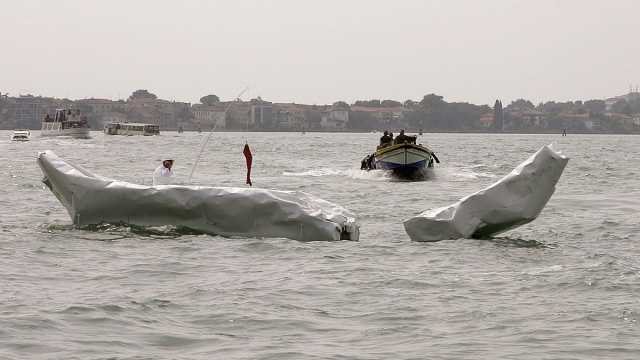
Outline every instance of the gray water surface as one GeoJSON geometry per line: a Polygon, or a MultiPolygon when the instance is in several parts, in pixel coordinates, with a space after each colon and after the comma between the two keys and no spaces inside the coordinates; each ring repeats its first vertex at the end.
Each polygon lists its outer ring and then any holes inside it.
{"type": "Polygon", "coordinates": [[[340,204],[358,214],[361,225],[361,241],[307,243],[284,239],[236,239],[180,233],[170,228],[145,229],[109,226],[82,230],[74,229],[64,208],[44,186],[35,160],[37,152],[48,149],[98,174],[149,185],[153,170],[164,156],[175,158],[178,177],[186,181],[205,134],[166,132],[157,137],[106,136],[95,131],[91,140],[42,139],[36,131],[30,143],[9,142],[10,132],[0,132],[0,158],[6,169],[0,180],[0,359],[577,359],[640,359],[638,322],[640,310],[640,157],[637,136],[425,134],[420,141],[430,144],[442,162],[428,182],[397,182],[380,172],[359,171],[360,158],[374,149],[380,134],[214,133],[193,178],[198,184],[245,187],[244,143],[248,142],[254,154],[253,186],[286,190],[302,190],[340,204]],[[464,239],[431,243],[410,242],[401,222],[427,208],[446,205],[499,179],[540,147],[550,143],[571,158],[554,195],[538,220],[491,240],[464,239]]]}

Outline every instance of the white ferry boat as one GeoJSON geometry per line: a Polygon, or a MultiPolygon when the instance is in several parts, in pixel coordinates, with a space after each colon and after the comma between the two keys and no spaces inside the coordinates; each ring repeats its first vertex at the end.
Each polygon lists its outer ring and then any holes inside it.
{"type": "Polygon", "coordinates": [[[28,130],[24,130],[20,129],[18,130],[14,130],[12,135],[11,138],[12,141],[29,141],[30,139],[30,131],[28,130]]]}
{"type": "Polygon", "coordinates": [[[129,123],[115,122],[111,122],[104,125],[104,133],[108,135],[141,135],[146,136],[159,135],[160,131],[159,129],[159,125],[152,124],[138,123],[129,123]]]}
{"type": "Polygon", "coordinates": [[[80,114],[80,110],[76,109],[57,109],[54,117],[52,118],[48,113],[45,117],[42,123],[42,127],[41,136],[69,136],[75,138],[90,138],[90,128],[86,116],[80,114]]]}

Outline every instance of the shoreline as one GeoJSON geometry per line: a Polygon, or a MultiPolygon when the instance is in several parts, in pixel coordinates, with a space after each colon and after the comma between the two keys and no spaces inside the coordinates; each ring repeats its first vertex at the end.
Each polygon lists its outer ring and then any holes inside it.
{"type": "MultiPolygon", "coordinates": [[[[444,129],[435,129],[431,131],[423,130],[423,134],[446,134],[450,133],[455,134],[512,134],[533,135],[552,134],[562,135],[562,131],[554,130],[525,130],[521,131],[517,130],[493,131],[483,130],[466,130],[444,129]]],[[[567,136],[572,135],[640,135],[640,131],[634,132],[610,131],[600,131],[576,130],[566,132],[567,136]]],[[[320,130],[305,130],[305,133],[381,133],[385,130],[357,130],[359,129],[331,130],[324,129],[320,130]]],[[[302,132],[298,130],[266,130],[256,129],[248,131],[237,129],[219,129],[213,132],[222,133],[228,132],[230,133],[247,132],[280,133],[297,133],[301,134],[302,132]]],[[[160,132],[177,132],[177,128],[173,129],[161,129],[160,132]]],[[[405,133],[412,134],[418,134],[419,132],[408,128],[405,133]]],[[[0,128],[0,131],[14,131],[18,129],[0,128]]],[[[197,130],[186,129],[182,131],[190,133],[197,132],[197,130]]],[[[42,129],[36,129],[20,128],[31,131],[39,131],[42,129]]],[[[103,130],[95,129],[91,129],[92,132],[103,132],[103,130]]],[[[390,129],[395,133],[400,131],[397,129],[390,129]]],[[[201,131],[201,133],[207,133],[210,131],[201,131]]]]}

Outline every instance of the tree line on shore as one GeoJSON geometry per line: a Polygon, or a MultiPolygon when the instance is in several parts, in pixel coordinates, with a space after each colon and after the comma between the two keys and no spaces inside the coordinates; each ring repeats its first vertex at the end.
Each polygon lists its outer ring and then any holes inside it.
{"type": "MultiPolygon", "coordinates": [[[[537,105],[526,99],[516,99],[503,108],[501,100],[496,100],[493,107],[465,102],[447,102],[442,96],[432,93],[425,95],[420,101],[410,100],[400,101],[389,99],[367,99],[357,100],[350,104],[344,101],[337,101],[330,105],[305,105],[287,104],[288,108],[298,106],[305,107],[304,115],[314,119],[316,124],[308,126],[309,130],[322,129],[317,119],[321,118],[321,113],[337,109],[348,111],[347,121],[336,130],[372,130],[390,128],[400,128],[434,130],[472,131],[485,130],[489,131],[563,129],[631,132],[640,131],[640,96],[620,98],[609,104],[599,99],[560,102],[552,101],[542,102],[537,105]]],[[[159,99],[156,95],[145,90],[135,90],[127,100],[112,101],[108,100],[103,101],[122,106],[111,106],[112,112],[129,121],[143,121],[154,117],[163,119],[164,123],[170,127],[185,123],[193,123],[194,117],[193,107],[190,103],[172,102],[159,99]],[[149,107],[131,105],[142,99],[157,106],[156,112],[149,114],[149,107]]],[[[24,115],[33,109],[33,103],[40,104],[41,111],[37,115],[56,107],[77,107],[87,114],[93,127],[101,127],[103,118],[97,116],[95,107],[90,106],[90,99],[76,100],[37,97],[25,107],[23,99],[0,94],[0,126],[5,129],[18,127],[38,128],[40,119],[24,115]]],[[[218,95],[210,94],[200,98],[200,104],[213,107],[222,103],[218,95]]],[[[276,113],[280,104],[270,103],[258,98],[259,102],[271,104],[276,113]]]]}

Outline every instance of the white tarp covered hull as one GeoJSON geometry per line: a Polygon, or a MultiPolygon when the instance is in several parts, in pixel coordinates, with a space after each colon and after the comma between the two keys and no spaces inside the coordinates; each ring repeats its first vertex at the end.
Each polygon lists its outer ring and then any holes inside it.
{"type": "Polygon", "coordinates": [[[175,185],[146,186],[119,181],[98,176],[78,166],[68,163],[50,151],[39,153],[38,162],[45,176],[43,180],[65,207],[76,225],[86,225],[104,223],[123,223],[144,226],[175,225],[206,233],[227,236],[260,237],[282,237],[306,241],[325,241],[345,239],[358,240],[359,230],[353,216],[343,208],[305,193],[248,188],[231,188],[175,185]]]}
{"type": "Polygon", "coordinates": [[[555,186],[561,175],[569,159],[554,150],[549,146],[545,146],[496,183],[449,206],[426,211],[404,222],[405,230],[413,241],[436,241],[450,239],[478,237],[486,237],[500,233],[532,221],[539,215],[555,190],[555,186]]]}

